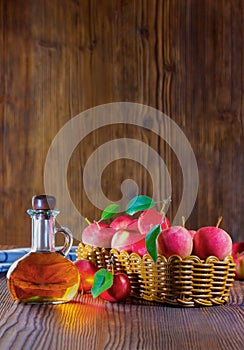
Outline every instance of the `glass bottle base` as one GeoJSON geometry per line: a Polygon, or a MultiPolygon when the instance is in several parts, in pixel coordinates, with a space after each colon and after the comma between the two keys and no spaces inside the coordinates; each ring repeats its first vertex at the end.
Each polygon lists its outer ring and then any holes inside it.
{"type": "Polygon", "coordinates": [[[80,279],[79,271],[72,262],[57,252],[32,252],[16,261],[10,268],[7,274],[7,281],[9,290],[14,300],[26,303],[37,304],[58,304],[67,302],[73,299],[78,290],[80,279]]]}

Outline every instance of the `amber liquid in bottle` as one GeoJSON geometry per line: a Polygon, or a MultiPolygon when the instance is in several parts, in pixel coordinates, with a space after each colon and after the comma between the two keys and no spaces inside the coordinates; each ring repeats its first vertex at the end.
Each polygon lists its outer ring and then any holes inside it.
{"type": "Polygon", "coordinates": [[[7,280],[9,289],[14,299],[23,302],[50,303],[69,302],[75,295],[79,286],[77,269],[73,263],[59,253],[55,252],[31,252],[21,260],[12,265],[9,271],[7,280]]]}
{"type": "Polygon", "coordinates": [[[54,246],[54,236],[57,231],[63,232],[63,230],[55,230],[55,217],[59,211],[55,210],[37,210],[27,210],[32,218],[32,247],[30,253],[19,259],[12,264],[7,274],[7,281],[9,290],[13,298],[18,301],[29,303],[47,303],[56,304],[71,301],[76,294],[78,290],[80,279],[79,271],[73,263],[63,255],[70,249],[72,243],[69,236],[66,241],[67,246],[57,252],[54,246]]]}

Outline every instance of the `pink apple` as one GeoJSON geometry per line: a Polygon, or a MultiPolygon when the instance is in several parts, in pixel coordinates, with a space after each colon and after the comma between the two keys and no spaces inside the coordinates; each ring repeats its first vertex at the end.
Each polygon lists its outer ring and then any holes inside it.
{"type": "Polygon", "coordinates": [[[110,227],[116,230],[123,229],[128,228],[126,227],[134,221],[131,217],[127,216],[120,216],[116,218],[111,222],[110,227]]]}
{"type": "Polygon", "coordinates": [[[147,234],[151,229],[153,227],[156,225],[161,224],[161,228],[163,229],[166,228],[170,226],[170,223],[168,219],[167,218],[163,219],[163,214],[154,209],[149,209],[142,212],[138,219],[138,227],[141,234],[147,234]]]}
{"type": "Polygon", "coordinates": [[[216,256],[220,260],[224,260],[225,256],[231,255],[232,249],[232,240],[229,234],[221,228],[213,226],[207,226],[199,229],[194,236],[193,242],[194,244],[194,250],[193,248],[194,255],[196,255],[202,259],[206,259],[209,256],[216,256]]]}
{"type": "Polygon", "coordinates": [[[85,244],[90,245],[94,247],[98,247],[111,248],[111,242],[112,238],[116,231],[115,229],[109,227],[103,223],[99,223],[94,222],[84,229],[83,233],[82,234],[82,242],[85,244]]]}
{"type": "Polygon", "coordinates": [[[139,232],[138,224],[138,220],[136,219],[134,219],[126,228],[126,229],[134,231],[138,231],[139,232]]]}
{"type": "Polygon", "coordinates": [[[111,242],[111,247],[118,250],[119,251],[124,250],[128,252],[132,252],[132,248],[133,244],[141,240],[142,238],[141,232],[124,229],[119,229],[114,235],[111,242]]]}
{"type": "Polygon", "coordinates": [[[236,265],[236,271],[235,278],[240,280],[244,280],[244,242],[234,242],[232,246],[232,256],[236,265]]]}
{"type": "Polygon", "coordinates": [[[191,235],[188,230],[181,226],[172,226],[172,227],[165,229],[159,234],[157,243],[158,245],[158,253],[168,258],[173,255],[178,255],[183,259],[190,255],[191,255],[193,246],[193,240],[191,235]]]}
{"type": "Polygon", "coordinates": [[[188,230],[188,231],[191,235],[193,239],[196,233],[196,231],[194,230],[188,230]]]}

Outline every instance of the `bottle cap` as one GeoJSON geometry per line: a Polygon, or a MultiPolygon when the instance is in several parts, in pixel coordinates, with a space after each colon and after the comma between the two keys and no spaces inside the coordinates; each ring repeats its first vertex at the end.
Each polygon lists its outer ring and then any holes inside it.
{"type": "Polygon", "coordinates": [[[46,195],[37,195],[32,198],[32,206],[34,210],[51,210],[55,209],[56,201],[55,197],[54,196],[46,195]]]}

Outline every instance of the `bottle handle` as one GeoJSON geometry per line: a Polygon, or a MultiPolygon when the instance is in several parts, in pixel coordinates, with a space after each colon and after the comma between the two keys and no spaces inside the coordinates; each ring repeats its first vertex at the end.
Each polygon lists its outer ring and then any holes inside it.
{"type": "Polygon", "coordinates": [[[64,245],[61,249],[57,250],[57,252],[65,256],[67,256],[72,246],[73,242],[73,236],[71,232],[67,227],[61,226],[55,228],[55,234],[58,233],[62,233],[65,239],[65,241],[64,245]]]}

